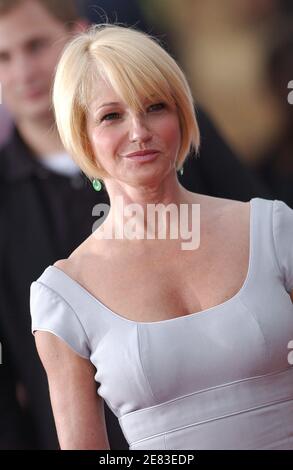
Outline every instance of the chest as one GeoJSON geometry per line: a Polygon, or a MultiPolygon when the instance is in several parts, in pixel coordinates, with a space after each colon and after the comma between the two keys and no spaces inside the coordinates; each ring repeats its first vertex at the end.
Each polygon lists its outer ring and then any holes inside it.
{"type": "Polygon", "coordinates": [[[89,266],[87,272],[80,281],[91,293],[113,311],[126,318],[135,321],[159,321],[199,312],[224,302],[234,296],[241,288],[247,276],[249,260],[249,241],[248,230],[238,233],[237,241],[233,236],[229,239],[224,233],[218,235],[214,244],[208,239],[203,239],[198,250],[177,251],[165,246],[162,250],[151,250],[148,255],[125,254],[108,262],[99,260],[99,270],[96,264],[89,266]]]}

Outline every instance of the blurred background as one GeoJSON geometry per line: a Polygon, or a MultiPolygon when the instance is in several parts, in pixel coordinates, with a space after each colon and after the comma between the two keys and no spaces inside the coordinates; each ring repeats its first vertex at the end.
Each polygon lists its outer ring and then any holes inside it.
{"type": "MultiPolygon", "coordinates": [[[[293,78],[293,0],[122,0],[76,0],[79,10],[93,22],[117,21],[138,27],[159,37],[183,67],[193,91],[196,104],[205,110],[238,157],[251,167],[269,186],[275,196],[286,201],[293,207],[292,172],[293,172],[291,118],[293,107],[289,105],[287,98],[289,93],[288,84],[293,78]]],[[[1,105],[0,112],[1,140],[9,133],[9,127],[5,109],[1,105]]]]}
{"type": "Polygon", "coordinates": [[[293,78],[293,2],[289,0],[147,0],[141,3],[150,24],[167,36],[170,44],[187,75],[192,88],[196,103],[205,109],[237,155],[257,173],[269,187],[275,197],[284,200],[293,208],[293,107],[288,102],[288,84],[293,78]]]}

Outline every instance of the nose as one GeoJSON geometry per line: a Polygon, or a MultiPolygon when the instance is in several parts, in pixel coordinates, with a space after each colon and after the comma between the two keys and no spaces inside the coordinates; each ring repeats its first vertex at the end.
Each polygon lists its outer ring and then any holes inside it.
{"type": "Polygon", "coordinates": [[[147,124],[145,116],[144,116],[140,114],[136,114],[131,117],[130,121],[129,140],[132,142],[144,143],[150,140],[152,136],[152,134],[147,124]]]}

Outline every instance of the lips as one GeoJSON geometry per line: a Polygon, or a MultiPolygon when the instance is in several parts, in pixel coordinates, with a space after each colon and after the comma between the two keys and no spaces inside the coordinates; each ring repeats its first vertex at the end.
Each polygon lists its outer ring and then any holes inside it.
{"type": "Polygon", "coordinates": [[[155,160],[159,154],[159,151],[151,149],[147,150],[139,151],[125,155],[125,159],[126,157],[129,161],[136,162],[141,162],[139,163],[149,162],[155,160]]]}
{"type": "Polygon", "coordinates": [[[127,154],[128,155],[125,155],[126,158],[130,158],[139,157],[149,156],[153,154],[157,154],[158,152],[158,150],[152,149],[147,149],[143,150],[127,154]]]}

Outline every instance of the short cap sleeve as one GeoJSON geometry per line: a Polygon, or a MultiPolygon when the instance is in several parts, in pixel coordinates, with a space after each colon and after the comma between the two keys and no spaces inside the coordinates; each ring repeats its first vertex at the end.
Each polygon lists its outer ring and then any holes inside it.
{"type": "Polygon", "coordinates": [[[284,284],[287,292],[290,293],[293,291],[293,210],[285,203],[283,201],[275,200],[273,208],[273,230],[276,253],[279,266],[284,279],[284,284]]]}
{"type": "Polygon", "coordinates": [[[34,334],[36,330],[48,331],[54,334],[64,341],[79,355],[88,359],[90,356],[90,351],[88,339],[84,329],[80,321],[75,312],[67,302],[55,291],[41,282],[35,281],[30,285],[30,309],[32,321],[32,333],[34,334]]]}

